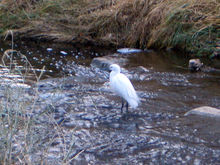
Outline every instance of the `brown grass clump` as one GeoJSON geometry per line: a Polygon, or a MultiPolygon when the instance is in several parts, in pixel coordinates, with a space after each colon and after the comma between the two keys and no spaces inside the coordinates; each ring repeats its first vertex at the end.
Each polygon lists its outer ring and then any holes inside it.
{"type": "Polygon", "coordinates": [[[180,48],[178,49],[189,51],[198,55],[210,55],[215,50],[215,46],[219,38],[219,32],[218,28],[220,24],[219,12],[219,3],[211,0],[209,1],[199,0],[201,1],[190,1],[187,0],[179,2],[179,6],[176,6],[175,2],[169,4],[167,7],[173,10],[165,10],[165,13],[162,15],[165,16],[162,21],[157,27],[157,29],[152,30],[150,39],[148,43],[148,47],[158,47],[156,46],[165,47],[169,47],[180,48]]]}
{"type": "Polygon", "coordinates": [[[0,11],[4,11],[0,18],[0,32],[4,32],[9,29],[14,29],[14,35],[23,38],[28,38],[50,40],[61,42],[81,43],[86,44],[91,43],[101,45],[113,45],[118,46],[120,45],[132,47],[147,48],[151,47],[158,48],[175,48],[187,51],[197,55],[211,55],[215,50],[219,39],[220,13],[219,9],[220,3],[215,0],[181,0],[177,1],[163,0],[99,0],[92,1],[90,0],[50,0],[42,1],[38,0],[14,1],[11,0],[7,1],[3,0],[0,4],[0,11]],[[9,6],[13,7],[8,11],[9,6]]]}

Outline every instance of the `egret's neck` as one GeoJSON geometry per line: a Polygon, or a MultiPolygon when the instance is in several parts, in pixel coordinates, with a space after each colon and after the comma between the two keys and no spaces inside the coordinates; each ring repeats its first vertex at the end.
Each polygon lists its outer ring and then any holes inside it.
{"type": "Polygon", "coordinates": [[[114,70],[110,72],[110,78],[115,76],[116,75],[120,73],[120,70],[114,70]]]}

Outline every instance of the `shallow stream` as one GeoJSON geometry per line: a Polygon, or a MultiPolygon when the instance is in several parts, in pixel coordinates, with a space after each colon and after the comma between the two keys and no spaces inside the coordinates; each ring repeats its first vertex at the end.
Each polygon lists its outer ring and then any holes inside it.
{"type": "MultiPolygon", "coordinates": [[[[174,52],[157,52],[151,51],[134,54],[117,54],[114,49],[108,49],[89,47],[81,47],[77,48],[71,45],[53,44],[40,43],[42,45],[31,43],[28,47],[26,43],[21,43],[19,46],[15,45],[14,49],[18,50],[27,57],[34,68],[41,69],[45,65],[45,73],[41,80],[38,84],[33,83],[33,78],[27,79],[27,84],[32,88],[39,87],[39,105],[34,113],[37,113],[46,108],[53,105],[53,114],[55,121],[62,127],[64,136],[68,139],[70,132],[73,134],[75,143],[72,155],[78,155],[70,162],[73,164],[220,164],[220,121],[213,119],[208,119],[200,117],[187,117],[183,115],[188,111],[199,106],[209,106],[220,108],[220,74],[199,72],[197,73],[190,73],[187,68],[189,58],[183,56],[174,52]],[[135,87],[141,100],[141,105],[136,109],[129,109],[129,113],[120,114],[120,99],[109,89],[108,80],[108,72],[89,66],[94,57],[110,56],[123,68],[122,72],[126,74],[130,79],[135,87]]],[[[62,146],[64,142],[58,142],[51,147],[51,152],[48,157],[49,164],[59,164],[62,158],[58,153],[62,151],[62,146]]],[[[205,61],[205,64],[214,67],[219,67],[219,61],[205,61]]],[[[6,44],[2,46],[1,53],[12,46],[6,44]]],[[[32,161],[37,162],[37,157],[35,154],[32,161]]],[[[17,62],[22,66],[22,62],[18,58],[17,62]]],[[[71,143],[67,139],[66,144],[71,143]]]]}

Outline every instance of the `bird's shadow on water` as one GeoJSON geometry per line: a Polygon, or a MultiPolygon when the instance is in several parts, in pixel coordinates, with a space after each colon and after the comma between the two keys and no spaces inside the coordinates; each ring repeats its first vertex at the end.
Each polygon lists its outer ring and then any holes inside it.
{"type": "Polygon", "coordinates": [[[127,112],[129,113],[117,114],[114,116],[109,116],[100,118],[99,124],[107,128],[113,129],[117,129],[127,131],[136,131],[139,127],[139,126],[143,124],[143,120],[141,120],[141,117],[143,117],[139,114],[133,113],[127,112]]]}
{"type": "Polygon", "coordinates": [[[121,116],[121,120],[126,122],[133,121],[134,121],[140,118],[142,116],[136,113],[126,112],[127,113],[122,113],[121,116]]]}

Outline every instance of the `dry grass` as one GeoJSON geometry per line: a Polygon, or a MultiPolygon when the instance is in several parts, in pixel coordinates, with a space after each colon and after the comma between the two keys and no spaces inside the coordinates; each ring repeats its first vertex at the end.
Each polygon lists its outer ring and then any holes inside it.
{"type": "Polygon", "coordinates": [[[156,46],[165,47],[172,47],[187,51],[199,56],[204,55],[211,55],[215,49],[216,44],[219,38],[220,33],[218,28],[220,24],[219,11],[219,4],[215,1],[211,0],[207,2],[203,0],[197,1],[188,1],[180,1],[178,6],[173,2],[166,6],[165,12],[162,14],[164,17],[158,27],[152,31],[148,45],[149,46],[158,47],[156,46]]]}
{"type": "Polygon", "coordinates": [[[39,96],[39,90],[37,86],[33,88],[29,88],[27,84],[27,78],[30,74],[35,79],[35,83],[39,82],[44,71],[44,67],[38,74],[26,57],[18,51],[13,49],[14,42],[13,41],[13,34],[11,31],[12,41],[12,49],[6,50],[2,56],[1,76],[5,76],[6,81],[5,83],[3,78],[0,84],[1,95],[0,100],[0,164],[4,165],[11,164],[55,164],[67,164],[84,151],[80,151],[77,155],[71,155],[74,151],[73,144],[75,143],[73,136],[74,129],[68,132],[69,137],[68,142],[62,130],[53,117],[52,113],[53,109],[53,105],[48,105],[46,109],[41,109],[41,104],[39,96]],[[53,145],[51,143],[59,141],[62,149],[59,154],[54,156],[51,161],[51,153],[50,149],[53,145]],[[16,59],[18,57],[22,58],[24,63],[22,66],[17,64],[16,59]],[[10,81],[6,80],[10,78],[10,81]]]}
{"type": "Polygon", "coordinates": [[[0,17],[3,19],[0,22],[2,32],[8,29],[14,29],[15,35],[24,38],[30,38],[47,40],[51,40],[59,42],[64,42],[81,43],[86,44],[91,43],[101,45],[113,45],[118,46],[120,45],[132,47],[147,48],[151,47],[160,48],[175,48],[187,51],[195,55],[210,55],[215,51],[219,36],[220,17],[219,13],[220,3],[216,0],[181,0],[177,1],[163,0],[97,0],[93,1],[89,0],[45,0],[47,1],[36,0],[16,1],[16,3],[10,0],[1,2],[2,6],[0,10],[5,12],[0,17]],[[10,5],[14,7],[10,11],[6,11],[10,5]]]}

